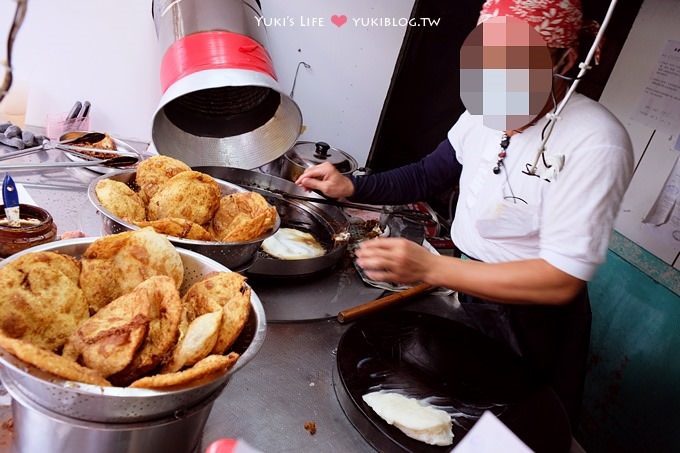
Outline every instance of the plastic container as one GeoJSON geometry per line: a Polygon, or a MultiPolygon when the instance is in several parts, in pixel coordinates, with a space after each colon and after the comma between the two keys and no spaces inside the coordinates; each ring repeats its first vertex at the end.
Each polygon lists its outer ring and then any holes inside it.
{"type": "Polygon", "coordinates": [[[65,133],[75,131],[89,131],[89,117],[85,117],[67,118],[69,113],[61,112],[60,113],[48,114],[46,120],[46,135],[51,139],[56,140],[65,133]]]}

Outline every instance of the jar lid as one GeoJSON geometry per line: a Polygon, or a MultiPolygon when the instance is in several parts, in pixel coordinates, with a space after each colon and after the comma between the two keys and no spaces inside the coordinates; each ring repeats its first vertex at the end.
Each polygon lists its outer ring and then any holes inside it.
{"type": "Polygon", "coordinates": [[[298,142],[286,153],[286,157],[296,164],[305,167],[310,167],[325,162],[329,162],[335,166],[341,173],[349,173],[355,171],[358,166],[356,160],[348,154],[336,148],[331,147],[328,143],[320,141],[318,142],[298,142]]]}

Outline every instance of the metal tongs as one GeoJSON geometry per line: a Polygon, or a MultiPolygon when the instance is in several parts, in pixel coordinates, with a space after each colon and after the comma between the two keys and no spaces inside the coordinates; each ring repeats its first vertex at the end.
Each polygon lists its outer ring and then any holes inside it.
{"type": "Polygon", "coordinates": [[[310,197],[301,195],[294,194],[280,190],[270,188],[265,191],[275,195],[280,198],[287,199],[293,199],[297,200],[343,207],[382,213],[396,217],[398,217],[427,226],[432,226],[437,224],[436,220],[432,218],[430,214],[425,212],[399,206],[382,207],[373,205],[368,205],[343,201],[335,199],[310,197]]]}
{"type": "Polygon", "coordinates": [[[105,134],[97,132],[89,132],[70,139],[53,142],[46,140],[40,145],[9,153],[0,156],[0,161],[24,156],[42,151],[48,149],[57,148],[68,151],[67,145],[76,145],[79,143],[95,143],[102,140],[106,137],[105,134]]]}
{"type": "Polygon", "coordinates": [[[87,167],[100,166],[114,168],[126,167],[134,164],[140,161],[138,157],[125,155],[127,156],[119,156],[108,159],[97,159],[79,162],[63,162],[39,164],[20,164],[4,165],[0,166],[0,170],[25,171],[58,169],[76,167],[87,167]]]}

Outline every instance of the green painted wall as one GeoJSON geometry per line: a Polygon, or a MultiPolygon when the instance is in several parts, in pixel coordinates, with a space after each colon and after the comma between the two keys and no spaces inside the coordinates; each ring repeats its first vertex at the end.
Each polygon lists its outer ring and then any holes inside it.
{"type": "Polygon", "coordinates": [[[680,281],[680,273],[667,265],[658,263],[638,250],[634,256],[626,252],[632,245],[620,246],[626,239],[617,235],[609,252],[608,259],[589,286],[593,315],[589,374],[586,381],[582,422],[575,436],[588,453],[609,452],[680,452],[680,297],[676,291],[680,281]]]}

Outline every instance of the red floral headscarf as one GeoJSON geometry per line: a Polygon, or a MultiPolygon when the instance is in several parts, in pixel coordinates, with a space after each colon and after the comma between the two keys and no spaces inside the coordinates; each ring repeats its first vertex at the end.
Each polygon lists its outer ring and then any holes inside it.
{"type": "Polygon", "coordinates": [[[580,0],[486,0],[482,7],[478,24],[494,16],[512,16],[526,22],[541,34],[549,47],[560,48],[566,48],[578,46],[579,36],[582,30],[583,22],[582,6],[580,0]]]}

